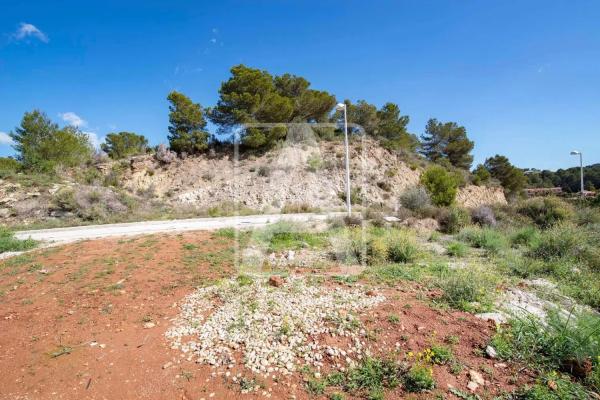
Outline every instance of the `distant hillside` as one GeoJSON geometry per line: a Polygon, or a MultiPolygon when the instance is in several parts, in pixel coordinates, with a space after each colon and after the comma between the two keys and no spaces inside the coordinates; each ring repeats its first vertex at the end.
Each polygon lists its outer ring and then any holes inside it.
{"type": "MultiPolygon", "coordinates": [[[[561,187],[564,191],[571,192],[578,192],[580,189],[580,167],[573,167],[566,169],[560,169],[556,171],[542,170],[542,171],[533,169],[527,170],[528,186],[533,188],[548,187],[561,187]]],[[[586,190],[595,190],[600,188],[600,164],[595,164],[584,167],[584,181],[586,190]]]]}

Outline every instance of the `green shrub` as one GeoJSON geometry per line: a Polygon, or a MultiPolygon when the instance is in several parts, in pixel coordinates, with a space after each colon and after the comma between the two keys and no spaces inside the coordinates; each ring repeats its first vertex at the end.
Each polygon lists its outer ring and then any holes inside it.
{"type": "Polygon", "coordinates": [[[409,392],[420,392],[428,390],[431,390],[435,388],[435,381],[433,378],[433,373],[431,368],[425,365],[417,364],[418,365],[413,365],[404,377],[404,388],[409,392]]]}
{"type": "Polygon", "coordinates": [[[545,231],[541,234],[539,240],[535,242],[528,254],[529,256],[546,261],[551,261],[567,257],[573,258],[577,258],[582,255],[582,250],[587,240],[584,232],[580,229],[570,224],[561,224],[545,231]]]}
{"type": "Polygon", "coordinates": [[[555,372],[551,372],[542,376],[533,386],[520,389],[513,398],[517,400],[562,400],[587,399],[591,398],[583,387],[577,383],[572,381],[567,375],[560,374],[555,372]]]}
{"type": "Polygon", "coordinates": [[[399,368],[393,360],[370,358],[366,358],[356,367],[349,371],[346,378],[345,389],[349,391],[373,393],[374,390],[378,392],[385,388],[394,388],[398,386],[400,382],[400,373],[399,368]]]}
{"type": "Polygon", "coordinates": [[[402,206],[412,211],[417,212],[431,205],[431,200],[429,195],[426,189],[422,186],[415,186],[405,190],[400,196],[400,202],[402,206]]]}
{"type": "Polygon", "coordinates": [[[469,211],[463,208],[457,207],[451,207],[441,211],[438,218],[439,223],[441,228],[443,232],[452,234],[458,232],[462,229],[470,224],[471,220],[469,211]]]}
{"type": "Polygon", "coordinates": [[[558,223],[572,218],[574,214],[573,209],[569,204],[558,198],[554,197],[546,197],[542,198],[534,198],[526,200],[525,202],[518,207],[518,212],[523,215],[529,217],[535,224],[544,229],[552,226],[558,223]]]}
{"type": "Polygon", "coordinates": [[[388,245],[384,238],[380,237],[375,237],[370,239],[367,243],[366,248],[367,263],[370,265],[374,265],[382,263],[386,261],[388,257],[388,245]]]}
{"type": "Polygon", "coordinates": [[[496,285],[498,281],[497,277],[481,269],[460,269],[441,273],[435,285],[444,291],[440,299],[452,307],[465,311],[484,311],[489,309],[493,302],[496,289],[496,285]]]}
{"type": "Polygon", "coordinates": [[[528,247],[534,246],[538,242],[540,235],[538,230],[534,227],[530,226],[527,226],[517,230],[510,235],[510,241],[513,246],[518,246],[520,245],[528,247]]]}
{"type": "Polygon", "coordinates": [[[416,245],[408,233],[404,232],[393,234],[392,233],[388,239],[387,259],[392,262],[397,263],[406,263],[414,261],[418,252],[416,245]]]}
{"type": "Polygon", "coordinates": [[[600,224],[600,210],[593,208],[588,207],[584,207],[576,210],[576,223],[581,226],[600,224]]]}
{"type": "Polygon", "coordinates": [[[534,316],[530,315],[512,320],[508,331],[502,332],[496,340],[507,342],[508,349],[504,350],[499,354],[505,357],[520,360],[535,365],[550,369],[560,369],[566,372],[575,373],[584,367],[586,363],[596,361],[600,355],[600,317],[590,313],[578,313],[572,312],[568,315],[561,314],[559,310],[553,309],[548,312],[546,320],[542,321],[534,316]]]}
{"type": "Polygon", "coordinates": [[[452,242],[447,245],[447,254],[454,257],[464,257],[467,253],[467,249],[466,245],[460,242],[452,242]]]}
{"type": "Polygon", "coordinates": [[[11,175],[19,171],[21,167],[21,163],[13,158],[7,157],[0,157],[0,178],[11,175]]]}
{"type": "Polygon", "coordinates": [[[13,232],[4,227],[0,226],[0,253],[12,251],[21,251],[28,250],[35,247],[37,244],[37,242],[31,239],[21,240],[15,238],[13,232]]]}
{"type": "Polygon", "coordinates": [[[454,201],[457,193],[459,181],[456,176],[442,167],[437,165],[433,165],[426,170],[421,176],[421,184],[426,188],[430,195],[433,203],[438,206],[450,206],[454,201]]]}
{"type": "Polygon", "coordinates": [[[452,350],[449,347],[441,345],[435,345],[431,346],[432,356],[431,360],[434,364],[443,365],[447,364],[454,358],[452,350]]]}
{"type": "Polygon", "coordinates": [[[307,162],[307,170],[311,172],[315,172],[321,169],[323,165],[323,161],[321,157],[318,153],[313,153],[308,157],[307,162]]]}
{"type": "Polygon", "coordinates": [[[497,253],[508,246],[507,240],[502,233],[490,228],[474,228],[466,228],[461,231],[459,237],[476,248],[482,248],[493,254],[497,253]]]}

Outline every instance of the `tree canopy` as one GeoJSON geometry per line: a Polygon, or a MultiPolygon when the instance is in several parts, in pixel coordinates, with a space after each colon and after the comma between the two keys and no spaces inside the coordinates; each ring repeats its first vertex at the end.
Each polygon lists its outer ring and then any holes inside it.
{"type": "Polygon", "coordinates": [[[204,117],[203,110],[200,104],[196,103],[182,93],[176,91],[172,91],[167,98],[171,104],[169,107],[169,118],[170,126],[168,127],[169,133],[168,139],[172,150],[178,153],[196,154],[207,149],[209,134],[206,130],[207,121],[204,117]]]}
{"type": "Polygon", "coordinates": [[[484,167],[488,170],[492,177],[498,180],[509,195],[517,195],[525,188],[526,178],[523,172],[519,169],[511,164],[507,157],[500,155],[496,155],[485,160],[484,167]]]}
{"type": "MultiPolygon", "coordinates": [[[[359,125],[363,129],[365,134],[380,141],[385,148],[396,150],[402,149],[411,151],[415,150],[418,144],[418,140],[416,136],[408,132],[407,128],[409,121],[409,117],[405,115],[401,115],[399,106],[390,102],[386,103],[378,110],[376,106],[363,100],[359,100],[354,104],[349,100],[345,100],[347,112],[347,118],[349,123],[359,125]]],[[[336,111],[331,119],[336,121],[343,119],[343,111],[336,111]]],[[[360,133],[360,128],[349,126],[350,133],[360,133]]]]}
{"type": "Polygon", "coordinates": [[[15,143],[13,147],[17,152],[17,159],[22,162],[24,168],[41,172],[53,172],[57,166],[70,167],[76,166],[90,159],[93,149],[88,136],[77,128],[72,126],[60,127],[49,119],[46,114],[38,110],[33,111],[25,113],[20,124],[10,135],[15,143]]]}
{"type": "MultiPolygon", "coordinates": [[[[295,122],[324,122],[335,103],[335,97],[326,92],[310,89],[310,83],[304,78],[289,74],[274,77],[266,71],[252,68],[242,65],[236,65],[231,70],[231,76],[228,81],[222,83],[219,93],[220,97],[217,104],[210,112],[210,118],[212,122],[218,125],[221,132],[231,133],[244,124],[273,124],[295,122]]],[[[287,133],[285,126],[276,126],[272,127],[250,127],[242,130],[240,136],[242,143],[252,148],[267,148],[273,145],[278,141],[284,139],[287,133]]]]}
{"type": "MultiPolygon", "coordinates": [[[[564,191],[571,192],[579,192],[580,188],[580,167],[573,167],[566,169],[558,169],[557,171],[541,170],[529,170],[526,176],[528,181],[528,186],[533,187],[561,187],[564,191]]],[[[586,190],[595,190],[600,188],[600,164],[595,164],[584,167],[584,185],[586,190]]]]}
{"type": "Polygon", "coordinates": [[[113,159],[120,159],[135,155],[143,154],[147,151],[148,145],[148,140],[142,135],[131,132],[121,132],[117,133],[111,133],[107,134],[105,141],[101,146],[102,150],[110,157],[113,159]]]}
{"type": "Polygon", "coordinates": [[[427,124],[425,133],[421,137],[421,153],[433,162],[437,162],[446,159],[455,167],[465,169],[470,169],[474,157],[470,154],[474,147],[474,143],[468,139],[466,129],[454,122],[442,123],[435,119],[430,119],[427,124]]]}

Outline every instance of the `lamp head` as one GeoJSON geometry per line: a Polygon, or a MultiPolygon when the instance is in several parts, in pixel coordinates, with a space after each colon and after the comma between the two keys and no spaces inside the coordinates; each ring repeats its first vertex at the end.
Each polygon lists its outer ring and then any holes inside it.
{"type": "Polygon", "coordinates": [[[336,110],[340,111],[345,109],[346,108],[346,104],[344,103],[338,103],[335,108],[336,108],[336,110]]]}
{"type": "Polygon", "coordinates": [[[579,155],[582,153],[579,151],[574,150],[570,152],[570,155],[579,155]]]}

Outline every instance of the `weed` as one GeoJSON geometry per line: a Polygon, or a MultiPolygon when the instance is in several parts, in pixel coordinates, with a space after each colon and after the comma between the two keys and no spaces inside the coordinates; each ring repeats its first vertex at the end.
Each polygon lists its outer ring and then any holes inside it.
{"type": "Polygon", "coordinates": [[[393,324],[398,324],[400,321],[400,317],[398,315],[392,314],[393,315],[389,315],[387,319],[389,320],[387,321],[393,324]]]}
{"type": "Polygon", "coordinates": [[[70,353],[74,350],[70,347],[66,346],[59,346],[58,349],[50,353],[49,356],[52,358],[57,358],[63,355],[71,354],[70,353]]]}
{"type": "Polygon", "coordinates": [[[447,253],[449,256],[456,257],[464,257],[467,253],[467,246],[464,244],[460,242],[452,242],[447,245],[447,253]]]}
{"type": "Polygon", "coordinates": [[[582,399],[588,399],[589,397],[585,389],[580,385],[571,381],[569,377],[555,372],[551,372],[542,376],[532,387],[526,387],[518,391],[516,398],[520,400],[559,400],[582,399]]]}
{"type": "Polygon", "coordinates": [[[385,359],[366,358],[356,367],[350,370],[346,378],[346,382],[345,386],[347,390],[352,391],[372,392],[381,390],[384,388],[394,388],[398,386],[400,382],[400,372],[398,367],[394,361],[385,359]]]}
{"type": "Polygon", "coordinates": [[[440,276],[437,280],[436,285],[443,290],[442,300],[452,307],[467,311],[485,310],[489,308],[493,301],[493,296],[498,279],[494,274],[481,270],[464,270],[462,269],[440,274],[440,276]]]}
{"type": "Polygon", "coordinates": [[[308,392],[313,395],[320,395],[324,393],[325,391],[326,386],[324,381],[315,379],[311,379],[307,382],[306,387],[308,392]]]}
{"type": "Polygon", "coordinates": [[[501,250],[507,247],[508,244],[503,234],[496,230],[489,228],[466,228],[461,231],[459,236],[461,239],[467,242],[476,248],[481,248],[486,250],[492,254],[496,254],[501,250]]]}
{"type": "Polygon", "coordinates": [[[404,385],[405,389],[409,392],[423,392],[421,391],[431,390],[435,388],[435,382],[433,378],[433,372],[431,367],[424,365],[418,364],[414,364],[409,370],[404,377],[404,385]]]}
{"type": "Polygon", "coordinates": [[[450,362],[454,357],[452,351],[449,347],[441,345],[435,345],[431,346],[432,356],[431,361],[435,364],[444,365],[450,362]]]}
{"type": "Polygon", "coordinates": [[[236,279],[240,287],[241,286],[246,286],[250,285],[254,282],[252,278],[252,277],[249,276],[244,274],[239,274],[236,279]]]}

